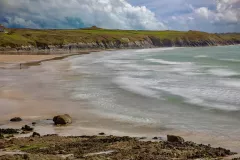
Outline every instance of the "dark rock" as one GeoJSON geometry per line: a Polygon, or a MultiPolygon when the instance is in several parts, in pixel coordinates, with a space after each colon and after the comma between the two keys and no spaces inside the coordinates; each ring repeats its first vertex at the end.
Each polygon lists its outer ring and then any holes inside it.
{"type": "Polygon", "coordinates": [[[102,133],[99,133],[99,135],[103,135],[102,136],[106,134],[104,132],[100,132],[102,133]]]}
{"type": "Polygon", "coordinates": [[[32,122],[32,125],[36,125],[36,122],[32,122]]]}
{"type": "Polygon", "coordinates": [[[22,127],[22,130],[25,131],[29,132],[33,131],[33,128],[29,127],[31,126],[26,125],[22,127]]]}
{"type": "Polygon", "coordinates": [[[23,159],[27,160],[31,159],[30,158],[28,154],[24,154],[23,157],[23,159]]]}
{"type": "Polygon", "coordinates": [[[13,138],[15,136],[11,134],[6,136],[4,137],[6,138],[13,138]]]}
{"type": "Polygon", "coordinates": [[[67,114],[63,114],[65,115],[59,115],[54,117],[53,120],[56,126],[57,125],[64,125],[72,123],[72,118],[67,114]]]}
{"type": "Polygon", "coordinates": [[[19,132],[19,130],[17,129],[0,129],[0,134],[18,134],[19,132]]]}
{"type": "Polygon", "coordinates": [[[153,140],[158,140],[158,137],[154,137],[153,140]]]}
{"type": "Polygon", "coordinates": [[[59,153],[60,154],[66,154],[68,153],[64,150],[60,150],[59,153]]]}
{"type": "MultiPolygon", "coordinates": [[[[4,143],[0,142],[0,149],[4,149],[4,143]]],[[[0,137],[0,139],[1,139],[1,138],[0,137]]]]}
{"type": "Polygon", "coordinates": [[[0,133],[0,139],[4,139],[4,135],[0,133]]]}
{"type": "Polygon", "coordinates": [[[19,117],[15,117],[9,120],[12,122],[19,122],[23,120],[19,117]]]}
{"type": "Polygon", "coordinates": [[[35,132],[34,131],[31,137],[41,137],[41,135],[39,133],[35,132]]]}
{"type": "Polygon", "coordinates": [[[184,139],[182,137],[178,136],[171,135],[167,135],[167,141],[170,142],[180,143],[184,143],[184,139]]]}

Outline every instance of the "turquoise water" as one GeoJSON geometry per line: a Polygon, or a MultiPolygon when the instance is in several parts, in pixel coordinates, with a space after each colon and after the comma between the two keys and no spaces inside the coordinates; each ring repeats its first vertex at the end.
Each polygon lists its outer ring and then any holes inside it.
{"type": "Polygon", "coordinates": [[[128,121],[140,125],[150,125],[161,128],[168,129],[174,129],[205,132],[215,135],[231,136],[239,139],[240,130],[240,46],[226,46],[222,47],[190,48],[169,48],[134,50],[126,50],[95,53],[78,57],[70,58],[72,75],[79,78],[73,78],[70,85],[74,88],[71,94],[73,100],[87,100],[94,110],[100,114],[122,121],[128,121]]]}

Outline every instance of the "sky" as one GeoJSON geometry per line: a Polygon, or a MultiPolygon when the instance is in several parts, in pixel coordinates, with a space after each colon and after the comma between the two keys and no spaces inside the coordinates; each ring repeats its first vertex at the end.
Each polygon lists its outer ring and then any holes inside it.
{"type": "Polygon", "coordinates": [[[240,0],[0,0],[0,23],[7,27],[18,28],[67,28],[71,29],[89,27],[94,25],[102,28],[115,29],[151,30],[198,30],[208,32],[240,32],[240,0]]]}

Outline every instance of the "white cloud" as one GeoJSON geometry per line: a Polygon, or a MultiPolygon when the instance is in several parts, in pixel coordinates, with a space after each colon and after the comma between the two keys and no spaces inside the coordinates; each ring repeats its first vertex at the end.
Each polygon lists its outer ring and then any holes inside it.
{"type": "Polygon", "coordinates": [[[23,21],[26,21],[25,27],[38,26],[39,28],[44,27],[52,27],[57,28],[61,27],[70,28],[80,27],[82,23],[86,26],[95,25],[106,28],[127,29],[166,29],[167,27],[155,17],[155,14],[144,6],[133,6],[129,4],[126,0],[17,0],[3,0],[0,3],[4,9],[0,12],[0,16],[10,17],[12,18],[5,18],[6,23],[18,25],[24,25],[23,21]]]}
{"type": "Polygon", "coordinates": [[[195,11],[196,14],[205,18],[208,19],[210,18],[212,23],[219,23],[234,24],[240,23],[240,1],[238,0],[216,0],[216,10],[212,11],[205,7],[197,8],[195,11]]]}
{"type": "Polygon", "coordinates": [[[133,29],[163,29],[186,30],[198,30],[210,32],[240,32],[240,0],[0,0],[0,23],[8,24],[10,26],[15,26],[41,28],[77,28],[95,25],[104,28],[133,29]]]}
{"type": "Polygon", "coordinates": [[[208,16],[212,13],[207,9],[209,8],[203,7],[197,9],[196,8],[195,13],[207,19],[210,17],[208,16]]]}
{"type": "Polygon", "coordinates": [[[208,0],[213,2],[215,2],[210,5],[196,7],[196,5],[189,4],[188,7],[192,11],[188,13],[175,15],[173,20],[172,15],[169,19],[168,23],[171,29],[177,28],[180,30],[198,30],[210,32],[240,32],[240,0],[208,0]]]}

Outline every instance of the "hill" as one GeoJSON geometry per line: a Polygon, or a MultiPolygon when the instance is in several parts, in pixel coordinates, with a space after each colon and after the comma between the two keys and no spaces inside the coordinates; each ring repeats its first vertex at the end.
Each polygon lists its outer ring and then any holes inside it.
{"type": "Polygon", "coordinates": [[[7,29],[8,33],[0,33],[0,50],[21,50],[44,49],[72,49],[95,48],[111,49],[118,48],[140,48],[163,47],[167,47],[176,46],[180,47],[185,46],[189,46],[193,47],[198,46],[206,46],[225,45],[240,44],[240,33],[217,34],[213,34],[204,32],[194,31],[189,31],[185,32],[179,31],[147,31],[125,30],[110,30],[94,27],[90,28],[82,29],[62,30],[58,30],[52,29],[47,30],[29,29],[7,29]]]}

